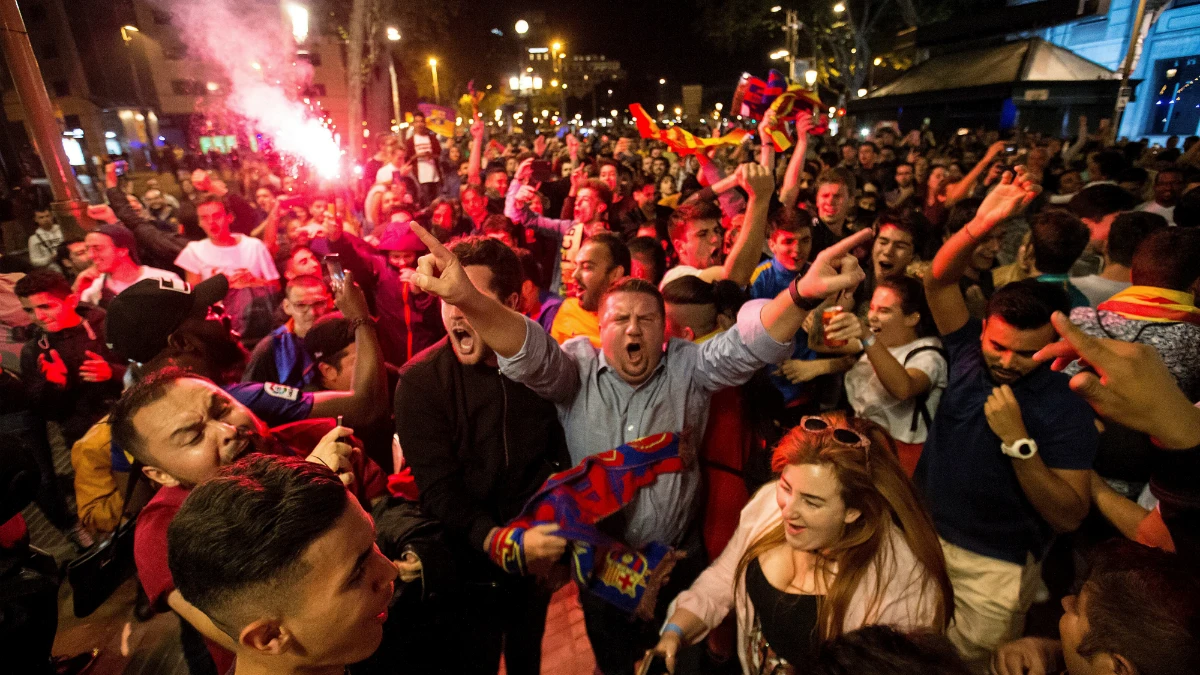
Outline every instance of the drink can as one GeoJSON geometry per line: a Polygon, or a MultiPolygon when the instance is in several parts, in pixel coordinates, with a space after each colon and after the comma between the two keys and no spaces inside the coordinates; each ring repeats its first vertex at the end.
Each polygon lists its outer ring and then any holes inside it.
{"type": "MultiPolygon", "coordinates": [[[[831,306],[823,310],[821,319],[823,326],[827,329],[830,324],[835,317],[844,312],[843,306],[831,306]]],[[[829,347],[842,347],[848,344],[848,340],[832,340],[827,337],[824,340],[824,344],[829,347]]]]}

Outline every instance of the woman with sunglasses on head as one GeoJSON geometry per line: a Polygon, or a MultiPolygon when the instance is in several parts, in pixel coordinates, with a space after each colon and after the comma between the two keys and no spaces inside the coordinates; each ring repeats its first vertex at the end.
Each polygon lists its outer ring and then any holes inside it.
{"type": "Polygon", "coordinates": [[[914,473],[934,413],[948,382],[948,367],[941,341],[936,337],[921,281],[906,275],[880,280],[870,301],[867,326],[861,326],[858,339],[863,354],[844,377],[847,398],[856,416],[871,420],[883,426],[894,440],[901,466],[909,477],[914,473]]]}
{"type": "Polygon", "coordinates": [[[725,550],[691,586],[677,597],[658,644],[646,657],[661,656],[672,673],[681,645],[698,643],[733,610],[737,617],[739,654],[744,674],[785,674],[804,672],[812,664],[818,645],[864,625],[888,624],[902,631],[925,630],[943,633],[953,612],[953,595],[934,526],[904,475],[885,431],[874,422],[833,414],[806,417],[780,441],[773,453],[772,467],[780,479],[763,487],[742,511],[739,526],[725,550]]]}

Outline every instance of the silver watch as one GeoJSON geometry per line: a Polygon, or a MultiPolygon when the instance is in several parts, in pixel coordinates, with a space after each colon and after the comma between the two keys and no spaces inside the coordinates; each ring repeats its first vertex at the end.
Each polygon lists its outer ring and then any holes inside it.
{"type": "Polygon", "coordinates": [[[1001,442],[1001,449],[1004,455],[1020,459],[1028,459],[1032,457],[1037,453],[1038,449],[1037,443],[1033,439],[1027,438],[1016,440],[1011,446],[1001,442]]]}

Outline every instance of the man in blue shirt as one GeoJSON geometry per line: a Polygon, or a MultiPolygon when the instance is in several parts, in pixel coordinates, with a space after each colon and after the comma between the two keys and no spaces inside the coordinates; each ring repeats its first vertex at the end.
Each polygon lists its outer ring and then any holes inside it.
{"type": "Polygon", "coordinates": [[[983,322],[972,320],[958,283],[980,241],[1003,220],[1021,211],[1038,193],[1037,185],[1008,173],[982,203],[973,220],[953,235],[938,253],[926,280],[928,301],[947,352],[950,369],[948,386],[913,478],[927,498],[942,544],[955,594],[955,621],[947,635],[965,658],[985,671],[993,650],[1021,634],[1024,618],[1038,585],[1040,563],[1056,533],[1073,532],[1087,514],[1090,502],[1089,473],[1098,447],[1092,408],[1070,391],[1067,377],[1033,361],[1033,355],[1058,337],[1049,319],[1053,311],[1065,311],[1068,299],[1060,287],[1031,280],[1009,284],[991,296],[983,322]]]}

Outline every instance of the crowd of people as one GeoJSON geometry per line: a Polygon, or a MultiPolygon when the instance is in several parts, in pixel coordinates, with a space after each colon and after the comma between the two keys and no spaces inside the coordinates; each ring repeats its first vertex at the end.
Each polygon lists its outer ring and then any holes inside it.
{"type": "MultiPolygon", "coordinates": [[[[491,673],[538,674],[549,599],[563,584],[576,583],[598,672],[920,673],[1179,675],[1200,672],[1200,408],[1200,138],[1155,147],[1094,134],[1084,119],[1072,139],[975,131],[946,138],[884,124],[860,139],[815,132],[807,115],[785,125],[769,113],[744,143],[691,151],[631,134],[500,135],[477,120],[457,138],[436,137],[421,115],[356,169],[354,185],[325,185],[265,155],[145,180],[107,173],[107,204],[88,208],[95,225],[78,241],[39,211],[25,269],[0,276],[1,320],[20,338],[4,360],[0,434],[41,476],[35,503],[84,552],[136,516],[133,552],[142,599],[138,616],[175,611],[190,673],[491,673]],[[46,423],[72,448],[73,500],[56,482],[46,423]],[[773,130],[792,137],[791,153],[775,153],[773,130]]],[[[27,555],[19,515],[0,528],[6,557],[27,555]]],[[[22,624],[25,652],[45,641],[45,621],[22,624]]]]}

